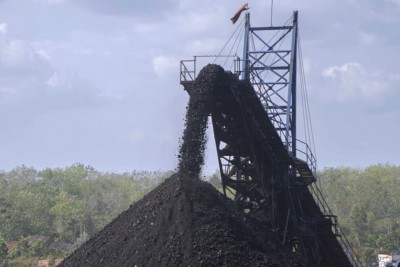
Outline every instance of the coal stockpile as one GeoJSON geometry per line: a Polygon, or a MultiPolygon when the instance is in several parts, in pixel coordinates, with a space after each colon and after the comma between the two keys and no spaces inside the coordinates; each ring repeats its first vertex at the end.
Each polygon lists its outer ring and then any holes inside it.
{"type": "Polygon", "coordinates": [[[180,149],[180,159],[177,173],[172,176],[119,216],[63,261],[60,266],[66,267],[109,266],[129,267],[156,266],[271,266],[299,266],[294,254],[285,250],[268,228],[249,217],[232,201],[228,199],[209,184],[198,179],[204,159],[205,134],[210,105],[214,91],[222,83],[231,82],[222,79],[224,71],[221,67],[210,65],[202,70],[195,82],[194,90],[190,93],[191,98],[187,111],[185,128],[180,149]]]}
{"type": "Polygon", "coordinates": [[[219,66],[210,64],[203,68],[194,82],[194,86],[195,90],[190,91],[190,98],[187,107],[185,122],[185,128],[183,133],[182,142],[178,156],[179,160],[178,171],[182,174],[195,178],[199,176],[202,167],[204,163],[204,156],[205,146],[207,139],[206,133],[208,116],[210,112],[210,102],[212,104],[213,92],[218,89],[218,85],[224,82],[223,79],[224,70],[219,66]]]}
{"type": "Polygon", "coordinates": [[[233,201],[227,199],[209,184],[198,179],[191,179],[177,175],[173,175],[154,190],[119,216],[69,257],[60,265],[65,267],[90,266],[216,266],[293,266],[293,259],[278,246],[269,231],[246,216],[238,209],[233,201]]]}

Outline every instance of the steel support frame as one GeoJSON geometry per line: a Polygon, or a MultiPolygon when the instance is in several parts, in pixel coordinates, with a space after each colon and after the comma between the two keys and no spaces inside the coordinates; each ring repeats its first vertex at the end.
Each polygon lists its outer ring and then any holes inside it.
{"type": "Polygon", "coordinates": [[[242,115],[237,113],[233,110],[219,110],[212,113],[212,122],[213,126],[218,158],[219,162],[224,193],[228,196],[232,197],[248,214],[253,215],[259,219],[263,217],[263,221],[269,224],[272,229],[276,229],[276,201],[274,201],[275,188],[272,184],[281,180],[278,176],[277,169],[271,164],[264,164],[262,149],[255,136],[255,133],[250,131],[242,115]],[[267,175],[271,179],[266,179],[267,175]]]}
{"type": "Polygon", "coordinates": [[[269,117],[290,154],[295,157],[296,155],[296,104],[297,46],[298,14],[296,10],[293,15],[292,23],[290,26],[272,27],[251,27],[249,13],[246,14],[245,33],[244,43],[243,66],[241,79],[250,81],[253,86],[269,117]],[[262,33],[268,33],[268,36],[272,36],[270,40],[266,40],[262,33]],[[291,32],[291,42],[286,41],[290,35],[291,32]],[[252,41],[253,48],[250,51],[250,41],[252,41]]]}
{"type": "Polygon", "coordinates": [[[231,88],[222,94],[211,114],[217,153],[224,193],[234,199],[247,213],[268,226],[277,236],[288,249],[297,251],[300,255],[305,255],[307,247],[299,230],[298,214],[299,204],[294,202],[292,196],[292,191],[296,189],[291,185],[293,173],[295,173],[295,169],[291,164],[290,157],[271,123],[264,117],[265,113],[259,101],[251,103],[246,101],[257,97],[252,88],[248,90],[254,93],[246,94],[245,86],[234,89],[231,88]],[[259,108],[254,107],[258,102],[259,108]],[[254,113],[254,109],[259,111],[254,113]]]}
{"type": "MultiPolygon", "coordinates": [[[[309,161],[308,148],[303,152],[307,157],[304,161],[296,157],[296,81],[297,29],[297,12],[294,12],[292,26],[274,27],[250,27],[250,15],[246,14],[244,54],[242,64],[242,70],[238,70],[239,78],[252,86],[251,93],[246,96],[242,88],[226,88],[223,94],[216,101],[211,115],[224,194],[232,198],[251,216],[267,224],[290,250],[299,252],[307,261],[307,266],[319,267],[321,258],[320,249],[337,247],[336,243],[329,245],[329,242],[338,242],[333,234],[324,236],[322,232],[309,226],[313,218],[328,219],[324,228],[328,233],[334,225],[332,218],[321,213],[306,186],[315,181],[314,170],[314,158],[312,154],[309,161]],[[260,31],[284,31],[271,42],[265,42],[262,38],[260,31]],[[250,38],[256,38],[263,47],[258,50],[249,50],[250,38]],[[282,49],[280,44],[291,34],[290,48],[282,49]],[[250,99],[257,99],[258,102],[245,102],[250,99]],[[265,129],[265,124],[270,125],[270,129],[265,129]],[[268,75],[274,78],[265,79],[268,75]],[[265,59],[273,57],[270,61],[265,59]]],[[[325,253],[321,264],[334,263],[334,260],[329,260],[325,253]]],[[[187,83],[186,88],[192,88],[187,83]]],[[[349,266],[345,263],[340,266],[349,266]]]]}

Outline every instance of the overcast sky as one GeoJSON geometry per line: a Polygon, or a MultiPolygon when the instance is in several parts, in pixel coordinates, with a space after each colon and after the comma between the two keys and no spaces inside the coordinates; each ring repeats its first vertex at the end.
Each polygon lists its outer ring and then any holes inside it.
{"type": "MultiPolygon", "coordinates": [[[[229,20],[243,2],[238,0],[148,0],[144,1],[126,0],[0,0],[0,170],[9,170],[22,164],[40,169],[47,167],[63,167],[79,162],[103,171],[170,170],[175,168],[179,141],[183,128],[185,109],[188,97],[179,82],[179,61],[197,55],[218,53],[235,28],[229,20]]],[[[371,164],[384,163],[400,165],[400,29],[400,0],[281,0],[274,2],[274,24],[284,23],[295,10],[299,10],[300,32],[319,168],[334,166],[364,167],[371,164]]],[[[270,0],[249,1],[254,27],[270,23],[270,0]]],[[[210,135],[205,170],[209,174],[218,168],[212,135],[210,135]]]]}

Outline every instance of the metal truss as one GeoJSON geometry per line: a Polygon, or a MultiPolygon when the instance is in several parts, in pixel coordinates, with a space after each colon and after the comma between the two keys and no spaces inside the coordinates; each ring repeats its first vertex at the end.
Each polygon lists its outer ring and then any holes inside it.
{"type": "Polygon", "coordinates": [[[296,81],[297,33],[297,11],[293,13],[292,20],[285,26],[257,27],[250,26],[250,13],[246,14],[244,49],[241,79],[250,81],[271,121],[290,154],[296,157],[296,81]]]}

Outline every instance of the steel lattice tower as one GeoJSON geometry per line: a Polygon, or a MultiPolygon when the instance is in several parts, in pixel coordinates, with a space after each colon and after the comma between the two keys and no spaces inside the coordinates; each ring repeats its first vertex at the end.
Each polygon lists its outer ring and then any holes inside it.
{"type": "MultiPolygon", "coordinates": [[[[298,14],[296,10],[286,24],[282,26],[254,27],[250,22],[250,12],[245,14],[243,53],[242,59],[233,54],[228,57],[237,57],[233,64],[236,81],[229,84],[220,84],[212,105],[211,115],[215,142],[224,194],[234,199],[245,212],[269,227],[289,250],[296,252],[303,257],[308,266],[362,266],[352,251],[351,246],[343,234],[336,220],[315,183],[316,179],[316,160],[308,144],[297,139],[296,113],[298,26],[298,14]]],[[[189,93],[196,89],[196,61],[198,57],[193,60],[181,62],[181,82],[189,93]],[[193,68],[188,68],[188,63],[193,64],[193,68]]],[[[231,76],[226,72],[226,81],[231,80],[231,76]]]]}

